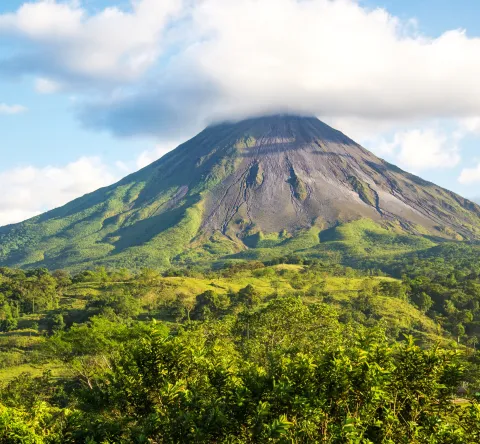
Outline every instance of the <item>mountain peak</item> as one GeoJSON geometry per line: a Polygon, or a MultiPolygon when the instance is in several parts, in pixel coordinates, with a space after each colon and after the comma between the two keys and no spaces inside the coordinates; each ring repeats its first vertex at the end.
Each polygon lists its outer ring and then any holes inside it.
{"type": "Polygon", "coordinates": [[[253,117],[238,121],[228,121],[217,123],[208,127],[205,131],[213,131],[226,130],[243,135],[251,135],[257,138],[269,136],[273,138],[277,137],[282,138],[294,139],[300,142],[316,140],[336,141],[341,143],[352,144],[357,144],[339,131],[327,125],[314,116],[305,116],[285,113],[287,114],[277,114],[253,117]]]}
{"type": "Polygon", "coordinates": [[[305,122],[319,119],[312,115],[304,115],[288,113],[275,113],[273,114],[268,114],[264,115],[252,116],[240,119],[228,119],[216,122],[208,126],[207,128],[213,128],[224,125],[229,125],[233,126],[239,124],[243,127],[247,126],[264,125],[271,125],[278,124],[282,122],[305,122]]]}
{"type": "Polygon", "coordinates": [[[221,123],[209,127],[157,161],[111,186],[82,197],[66,205],[25,222],[0,229],[0,265],[71,267],[79,268],[95,264],[112,264],[131,267],[152,266],[165,266],[190,249],[209,244],[202,250],[213,256],[249,247],[251,236],[291,236],[304,230],[326,230],[339,224],[360,219],[369,219],[397,232],[451,238],[478,238],[480,234],[480,207],[451,192],[403,171],[377,157],[340,132],[313,117],[282,114],[221,123]]]}

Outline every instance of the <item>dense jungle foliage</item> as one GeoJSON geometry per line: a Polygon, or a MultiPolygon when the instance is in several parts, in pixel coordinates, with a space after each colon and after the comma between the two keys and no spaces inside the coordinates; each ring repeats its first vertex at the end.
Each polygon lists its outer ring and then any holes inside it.
{"type": "Polygon", "coordinates": [[[161,273],[150,268],[136,272],[99,268],[72,275],[64,271],[0,269],[0,443],[176,443],[181,442],[216,443],[480,443],[480,362],[476,351],[480,330],[480,258],[476,245],[450,243],[395,258],[366,261],[354,268],[337,263],[293,255],[264,261],[239,261],[214,269],[172,269],[161,273]]]}

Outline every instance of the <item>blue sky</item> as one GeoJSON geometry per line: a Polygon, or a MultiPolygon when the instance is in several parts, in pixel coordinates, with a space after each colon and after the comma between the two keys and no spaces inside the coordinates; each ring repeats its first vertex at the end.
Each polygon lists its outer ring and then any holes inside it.
{"type": "Polygon", "coordinates": [[[4,0],[0,3],[0,124],[2,163],[0,167],[0,225],[32,216],[113,181],[154,160],[214,120],[287,110],[317,115],[389,161],[467,197],[480,196],[480,85],[480,3],[476,0],[258,0],[138,0],[135,4],[125,0],[32,1],[4,0]]]}
{"type": "Polygon", "coordinates": [[[402,19],[416,18],[418,21],[423,32],[430,36],[439,36],[447,30],[460,28],[466,29],[469,35],[474,36],[480,36],[480,25],[478,21],[480,14],[480,2],[473,0],[389,0],[380,1],[367,0],[359,2],[368,7],[381,7],[387,10],[392,14],[402,19]]]}

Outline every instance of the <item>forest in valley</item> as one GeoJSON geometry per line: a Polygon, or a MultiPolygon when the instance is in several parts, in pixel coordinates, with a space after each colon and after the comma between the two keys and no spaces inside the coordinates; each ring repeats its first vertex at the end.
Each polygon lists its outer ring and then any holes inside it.
{"type": "Polygon", "coordinates": [[[480,356],[476,352],[480,329],[480,268],[476,245],[447,244],[398,258],[366,261],[361,267],[292,255],[267,261],[238,261],[207,269],[191,267],[166,270],[143,269],[133,273],[125,269],[111,270],[102,267],[73,274],[64,271],[0,269],[0,443],[169,443],[188,442],[249,443],[473,443],[480,442],[480,356]]]}

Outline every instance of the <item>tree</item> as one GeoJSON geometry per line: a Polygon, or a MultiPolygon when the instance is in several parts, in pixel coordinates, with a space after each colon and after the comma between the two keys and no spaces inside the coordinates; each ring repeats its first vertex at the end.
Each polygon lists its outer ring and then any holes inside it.
{"type": "Polygon", "coordinates": [[[461,339],[464,335],[465,337],[465,328],[462,323],[458,323],[454,328],[453,330],[455,335],[457,336],[457,341],[459,344],[461,339]]]}
{"type": "Polygon", "coordinates": [[[112,312],[117,316],[128,318],[135,317],[140,313],[141,307],[140,301],[130,294],[128,290],[124,288],[109,292],[108,292],[92,297],[87,304],[85,308],[96,310],[98,314],[112,312]]]}
{"type": "Polygon", "coordinates": [[[15,330],[17,327],[18,323],[17,319],[14,318],[10,316],[0,321],[0,331],[3,332],[9,332],[15,330]]]}
{"type": "Polygon", "coordinates": [[[119,282],[126,282],[131,280],[132,278],[132,274],[128,269],[124,268],[120,268],[120,269],[114,271],[112,275],[112,280],[119,282]]]}
{"type": "Polygon", "coordinates": [[[56,313],[47,317],[47,330],[50,335],[52,335],[60,331],[64,330],[65,326],[65,324],[63,316],[61,313],[56,313]]]}
{"type": "Polygon", "coordinates": [[[170,308],[171,313],[177,321],[182,321],[186,317],[189,322],[190,320],[190,315],[196,304],[196,300],[190,296],[184,293],[178,293],[175,298],[175,300],[171,303],[170,308]]]}
{"type": "Polygon", "coordinates": [[[397,281],[392,281],[382,280],[379,286],[380,291],[383,295],[403,300],[407,300],[406,287],[401,282],[397,281]]]}
{"type": "Polygon", "coordinates": [[[153,269],[149,268],[143,268],[137,276],[136,279],[139,285],[148,287],[153,286],[157,284],[161,277],[160,273],[157,271],[153,269]]]}
{"type": "Polygon", "coordinates": [[[476,351],[476,347],[479,341],[478,337],[475,334],[468,339],[468,345],[472,346],[474,350],[475,351],[476,351]]]}
{"type": "Polygon", "coordinates": [[[457,312],[457,308],[456,308],[454,303],[450,300],[446,300],[444,306],[444,310],[446,314],[451,315],[455,314],[457,312]]]}
{"type": "Polygon", "coordinates": [[[220,295],[211,290],[207,290],[196,297],[195,304],[192,314],[192,319],[203,320],[218,317],[221,312],[229,305],[230,301],[227,295],[220,295]]]}
{"type": "Polygon", "coordinates": [[[30,308],[30,312],[33,313],[47,309],[54,309],[58,307],[59,295],[57,291],[57,282],[49,273],[42,269],[38,270],[34,270],[27,274],[27,279],[21,284],[20,289],[21,299],[26,309],[30,308]]]}
{"type": "Polygon", "coordinates": [[[52,277],[56,280],[57,284],[57,287],[63,290],[72,284],[72,280],[70,275],[67,271],[63,270],[56,270],[52,273],[52,277]]]}
{"type": "Polygon", "coordinates": [[[18,324],[17,318],[13,315],[11,307],[7,301],[0,295],[3,299],[3,303],[0,304],[0,331],[4,332],[8,332],[16,329],[18,324]]]}
{"type": "Polygon", "coordinates": [[[94,271],[96,281],[106,284],[110,279],[109,278],[109,275],[105,267],[103,266],[98,266],[100,267],[96,267],[94,271]]]}
{"type": "Polygon", "coordinates": [[[359,331],[350,338],[345,331],[329,330],[324,318],[318,323],[318,312],[302,305],[300,301],[283,297],[256,314],[249,313],[253,335],[238,344],[228,332],[228,321],[200,323],[167,337],[155,331],[146,332],[141,341],[130,342],[112,361],[109,369],[92,382],[89,409],[103,413],[108,409],[115,411],[115,415],[99,421],[94,429],[82,428],[90,431],[89,439],[97,441],[131,442],[139,434],[152,441],[170,443],[181,442],[260,442],[398,442],[398,437],[402,437],[402,442],[445,443],[478,442],[480,410],[475,403],[470,411],[453,404],[451,394],[461,382],[463,376],[458,354],[440,349],[423,350],[410,338],[404,343],[390,344],[382,330],[359,331]],[[272,338],[275,342],[266,360],[258,360],[258,355],[238,354],[247,343],[267,345],[272,338]],[[318,337],[323,337],[324,348],[315,348],[318,337]],[[295,339],[288,338],[293,332],[295,339]]]}
{"type": "Polygon", "coordinates": [[[424,292],[421,292],[414,300],[417,304],[420,310],[425,313],[432,307],[433,303],[433,301],[431,297],[424,292]]]}
{"type": "Polygon", "coordinates": [[[362,281],[359,293],[360,293],[367,296],[373,296],[377,294],[379,289],[379,285],[377,280],[373,278],[367,278],[362,281]]]}
{"type": "Polygon", "coordinates": [[[326,281],[323,279],[319,279],[317,274],[315,281],[316,282],[311,285],[306,294],[309,296],[318,297],[320,297],[324,295],[326,287],[326,281]]]}
{"type": "Polygon", "coordinates": [[[243,304],[249,308],[252,308],[258,304],[260,300],[260,296],[258,292],[253,285],[249,284],[240,290],[239,291],[236,296],[237,303],[243,304]]]}
{"type": "Polygon", "coordinates": [[[361,290],[358,295],[354,300],[353,305],[355,308],[363,313],[367,316],[373,315],[376,311],[373,295],[365,290],[361,290]]]}

